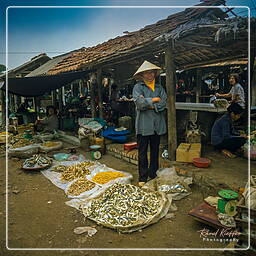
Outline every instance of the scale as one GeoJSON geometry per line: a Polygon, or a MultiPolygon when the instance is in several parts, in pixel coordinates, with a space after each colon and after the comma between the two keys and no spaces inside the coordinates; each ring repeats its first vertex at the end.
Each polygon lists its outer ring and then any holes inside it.
{"type": "Polygon", "coordinates": [[[218,200],[218,212],[226,214],[230,216],[235,216],[237,213],[237,209],[236,209],[238,202],[238,200],[236,200],[238,197],[238,193],[234,192],[236,191],[228,190],[220,190],[218,193],[218,195],[222,198],[218,200]]]}
{"type": "Polygon", "coordinates": [[[99,160],[102,156],[102,154],[100,150],[101,150],[101,146],[97,145],[91,145],[90,148],[92,151],[92,159],[95,160],[99,160]]]}
{"type": "Polygon", "coordinates": [[[27,139],[32,139],[32,131],[28,129],[29,130],[25,130],[24,133],[23,137],[27,139]]]}

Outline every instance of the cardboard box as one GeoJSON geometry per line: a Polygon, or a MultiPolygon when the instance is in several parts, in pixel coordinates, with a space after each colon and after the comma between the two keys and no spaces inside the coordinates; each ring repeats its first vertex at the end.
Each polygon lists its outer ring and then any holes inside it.
{"type": "Polygon", "coordinates": [[[193,158],[196,158],[201,156],[201,144],[199,143],[191,143],[193,144],[185,143],[181,143],[177,149],[176,152],[176,161],[179,162],[186,162],[191,163],[193,162],[193,158]]]}

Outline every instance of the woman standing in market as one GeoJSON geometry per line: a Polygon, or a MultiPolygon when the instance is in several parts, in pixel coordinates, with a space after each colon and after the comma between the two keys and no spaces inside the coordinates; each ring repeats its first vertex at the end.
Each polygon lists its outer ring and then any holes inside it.
{"type": "Polygon", "coordinates": [[[135,73],[134,76],[138,81],[133,89],[133,97],[136,108],[136,120],[135,125],[138,145],[139,177],[139,186],[143,186],[147,182],[148,178],[152,179],[156,177],[156,172],[159,166],[159,152],[160,136],[166,133],[166,125],[164,112],[166,105],[167,96],[162,86],[155,82],[155,78],[159,75],[161,68],[145,60],[144,62],[135,73]],[[147,154],[148,144],[150,147],[150,163],[148,166],[148,159],[147,154]]]}
{"type": "Polygon", "coordinates": [[[226,94],[222,94],[216,93],[217,98],[218,97],[231,98],[231,103],[237,103],[243,108],[245,108],[245,96],[243,87],[240,85],[239,80],[239,75],[237,74],[230,74],[229,78],[229,82],[232,86],[232,87],[229,93],[226,94]]]}
{"type": "Polygon", "coordinates": [[[232,158],[235,157],[234,153],[235,153],[245,144],[247,136],[241,135],[239,135],[239,133],[235,131],[233,126],[233,122],[239,119],[244,111],[242,107],[237,103],[233,103],[227,108],[228,112],[228,113],[223,115],[222,117],[215,121],[215,122],[212,128],[211,138],[211,142],[213,146],[217,149],[221,150],[224,155],[232,158]]]}

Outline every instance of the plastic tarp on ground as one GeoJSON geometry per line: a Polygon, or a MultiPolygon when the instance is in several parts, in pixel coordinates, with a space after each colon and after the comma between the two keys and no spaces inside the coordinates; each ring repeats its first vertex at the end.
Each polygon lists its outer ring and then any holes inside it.
{"type": "MultiPolygon", "coordinates": [[[[31,77],[15,78],[8,78],[8,91],[13,94],[22,96],[27,97],[33,97],[42,95],[47,92],[60,88],[73,81],[84,77],[88,72],[86,71],[82,71],[80,72],[73,72],[54,75],[42,76],[31,77]]],[[[1,90],[6,90],[6,80],[2,86],[0,86],[1,90]]]]}

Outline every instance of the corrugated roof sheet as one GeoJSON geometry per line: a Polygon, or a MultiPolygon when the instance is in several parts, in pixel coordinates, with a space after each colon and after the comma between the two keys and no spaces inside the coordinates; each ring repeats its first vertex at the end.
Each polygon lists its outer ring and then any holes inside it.
{"type": "MultiPolygon", "coordinates": [[[[50,60],[50,56],[49,58],[45,53],[42,53],[40,54],[36,56],[35,56],[28,61],[17,67],[13,69],[8,71],[8,74],[16,73],[23,69],[32,65],[36,62],[39,61],[48,62],[46,61],[50,60]]],[[[1,75],[0,74],[0,78],[3,77],[5,77],[6,74],[5,73],[1,75]]]]}
{"type": "Polygon", "coordinates": [[[67,53],[69,54],[66,54],[54,57],[55,58],[51,59],[47,62],[36,69],[32,71],[32,72],[25,76],[28,77],[39,76],[44,75],[51,69],[65,58],[71,55],[71,53],[67,53]]]}

